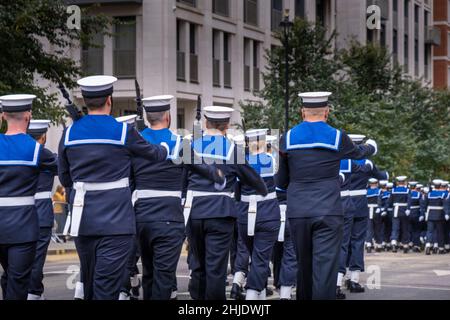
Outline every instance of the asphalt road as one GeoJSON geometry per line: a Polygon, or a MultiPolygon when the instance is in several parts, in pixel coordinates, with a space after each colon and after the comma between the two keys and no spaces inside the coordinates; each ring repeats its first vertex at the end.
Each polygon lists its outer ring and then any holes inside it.
{"type": "MultiPolygon", "coordinates": [[[[423,254],[383,253],[373,253],[366,256],[366,273],[361,275],[361,282],[369,286],[364,293],[352,294],[346,291],[348,300],[450,300],[450,255],[437,255],[427,256],[423,254]]],[[[44,283],[46,288],[45,297],[50,300],[63,300],[72,299],[74,285],[77,278],[78,260],[76,254],[66,254],[62,255],[49,256],[45,268],[45,278],[44,283]]],[[[178,279],[179,299],[189,299],[187,288],[189,276],[184,253],[179,262],[177,275],[178,279]]],[[[270,299],[278,299],[276,292],[270,299]]],[[[231,283],[231,276],[228,281],[231,283]]]]}

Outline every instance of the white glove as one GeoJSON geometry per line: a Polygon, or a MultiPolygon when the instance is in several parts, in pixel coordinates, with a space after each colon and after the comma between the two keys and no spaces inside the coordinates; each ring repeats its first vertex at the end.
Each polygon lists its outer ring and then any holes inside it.
{"type": "Polygon", "coordinates": [[[227,182],[226,178],[225,176],[223,184],[221,185],[217,183],[214,184],[215,189],[218,191],[223,191],[221,190],[225,189],[227,182]]]}
{"type": "Polygon", "coordinates": [[[411,215],[410,214],[410,210],[409,209],[405,210],[406,217],[407,216],[411,215]]]}
{"type": "Polygon", "coordinates": [[[423,222],[424,220],[424,216],[420,216],[419,218],[419,222],[423,222]]]}
{"type": "Polygon", "coordinates": [[[183,198],[181,200],[181,206],[184,207],[184,205],[186,200],[187,199],[183,198]]]}
{"type": "Polygon", "coordinates": [[[450,216],[449,215],[445,215],[445,220],[448,221],[450,220],[450,216]]]}
{"type": "Polygon", "coordinates": [[[381,216],[384,217],[388,214],[387,213],[386,211],[382,211],[381,216]]]}
{"type": "Polygon", "coordinates": [[[376,155],[378,151],[378,149],[376,141],[372,139],[370,139],[366,141],[366,145],[370,145],[374,147],[375,151],[373,154],[374,155],[376,155]]]}
{"type": "Polygon", "coordinates": [[[160,145],[166,149],[167,153],[167,158],[165,159],[168,159],[170,155],[170,150],[168,144],[166,142],[162,142],[160,145]]]}
{"type": "Polygon", "coordinates": [[[379,214],[381,212],[380,208],[377,208],[375,212],[377,214],[379,214]]]}
{"type": "Polygon", "coordinates": [[[370,165],[370,166],[373,171],[373,166],[374,168],[373,163],[371,160],[366,160],[365,163],[366,165],[370,165]]]}

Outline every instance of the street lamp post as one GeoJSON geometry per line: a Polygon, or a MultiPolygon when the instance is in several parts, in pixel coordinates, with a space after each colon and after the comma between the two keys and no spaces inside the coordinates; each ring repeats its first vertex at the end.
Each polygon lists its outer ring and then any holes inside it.
{"type": "Polygon", "coordinates": [[[289,9],[285,9],[284,14],[284,19],[280,23],[280,25],[283,29],[283,34],[284,38],[283,40],[283,44],[285,51],[285,132],[289,131],[289,37],[290,31],[293,25],[293,22],[289,20],[289,9]]]}

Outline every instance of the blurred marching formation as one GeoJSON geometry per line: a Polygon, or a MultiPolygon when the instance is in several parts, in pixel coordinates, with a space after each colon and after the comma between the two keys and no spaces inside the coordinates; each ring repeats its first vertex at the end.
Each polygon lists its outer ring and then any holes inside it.
{"type": "MultiPolygon", "coordinates": [[[[271,294],[267,279],[272,275],[281,300],[291,300],[295,289],[297,300],[324,299],[346,299],[344,287],[353,293],[364,292],[364,285],[360,284],[360,273],[364,271],[364,251],[420,252],[442,254],[450,251],[449,183],[438,178],[428,187],[400,175],[391,183],[387,172],[378,169],[369,158],[378,152],[377,142],[362,135],[350,135],[327,124],[329,91],[301,93],[303,121],[280,137],[270,135],[270,129],[252,129],[239,136],[227,134],[233,109],[220,106],[204,106],[205,128],[201,124],[201,103],[198,109],[193,135],[182,137],[170,130],[171,95],[142,98],[137,84],[137,114],[115,119],[111,117],[113,86],[117,79],[110,76],[92,76],[78,80],[87,110],[86,115],[79,112],[63,89],[73,123],[63,131],[57,156],[45,148],[46,134],[51,121],[32,119],[33,95],[15,94],[0,97],[2,119],[7,122],[7,133],[0,135],[0,260],[3,270],[1,285],[4,300],[44,300],[43,269],[54,222],[52,199],[53,182],[56,175],[66,191],[70,212],[63,233],[74,238],[80,262],[80,278],[75,291],[75,299],[96,300],[123,300],[138,299],[141,285],[144,300],[176,300],[177,282],[177,266],[184,242],[188,241],[189,293],[194,300],[225,300],[229,255],[233,280],[230,298],[238,300],[264,300],[271,294]],[[142,262],[142,283],[137,266],[139,258],[142,262]]],[[[65,202],[60,189],[56,202],[65,202]]]]}

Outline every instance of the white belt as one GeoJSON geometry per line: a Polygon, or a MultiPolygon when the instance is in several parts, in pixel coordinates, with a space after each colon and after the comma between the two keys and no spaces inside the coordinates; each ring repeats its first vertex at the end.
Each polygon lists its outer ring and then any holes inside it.
{"type": "Polygon", "coordinates": [[[411,205],[410,210],[419,209],[420,209],[420,206],[412,206],[411,205]]]}
{"type": "Polygon", "coordinates": [[[278,242],[284,242],[285,236],[286,219],[286,215],[287,205],[280,205],[280,217],[281,217],[280,221],[281,221],[279,233],[278,238],[278,242]]]}
{"type": "Polygon", "coordinates": [[[125,178],[114,182],[100,183],[96,183],[78,182],[74,183],[73,188],[75,192],[74,202],[72,207],[72,211],[71,215],[67,218],[66,225],[64,229],[64,233],[67,234],[69,228],[68,223],[71,229],[70,234],[72,236],[77,237],[80,225],[84,207],[84,203],[86,192],[91,191],[104,191],[116,189],[129,188],[129,178],[125,178]]]}
{"type": "Polygon", "coordinates": [[[369,219],[372,220],[373,218],[375,208],[379,207],[378,206],[377,204],[368,204],[369,210],[369,219]]]}
{"type": "Polygon", "coordinates": [[[432,210],[442,210],[445,208],[442,206],[428,206],[427,208],[425,220],[428,221],[429,212],[432,210]]]}
{"type": "Polygon", "coordinates": [[[182,197],[182,192],[180,191],[170,191],[150,190],[135,190],[132,195],[132,199],[133,207],[137,201],[137,200],[142,199],[156,198],[163,197],[173,197],[181,199],[182,197]]]}
{"type": "Polygon", "coordinates": [[[342,196],[340,197],[357,196],[366,196],[367,194],[367,190],[344,190],[346,191],[341,191],[340,195],[342,196]]]}
{"type": "Polygon", "coordinates": [[[183,213],[184,217],[185,225],[187,225],[192,207],[193,199],[196,197],[220,196],[226,196],[231,198],[235,195],[231,192],[210,192],[198,191],[188,190],[187,192],[183,213]]]}
{"type": "Polygon", "coordinates": [[[40,193],[36,193],[34,197],[36,201],[37,200],[52,199],[52,192],[38,192],[40,193]]]}
{"type": "Polygon", "coordinates": [[[348,190],[344,190],[346,191],[341,191],[340,194],[341,197],[346,197],[350,196],[350,191],[348,190]]]}
{"type": "Polygon", "coordinates": [[[248,236],[254,236],[255,230],[256,221],[257,207],[257,203],[260,202],[268,200],[277,199],[276,192],[272,192],[265,196],[255,195],[242,195],[241,197],[241,201],[249,204],[248,212],[247,233],[248,236]]]}
{"type": "Polygon", "coordinates": [[[398,211],[400,207],[407,207],[407,204],[405,203],[395,203],[393,204],[394,208],[394,218],[397,218],[398,216],[398,211]]]}
{"type": "Polygon", "coordinates": [[[35,200],[33,196],[29,197],[0,197],[0,207],[8,207],[27,206],[34,206],[35,204],[35,200]]]}

